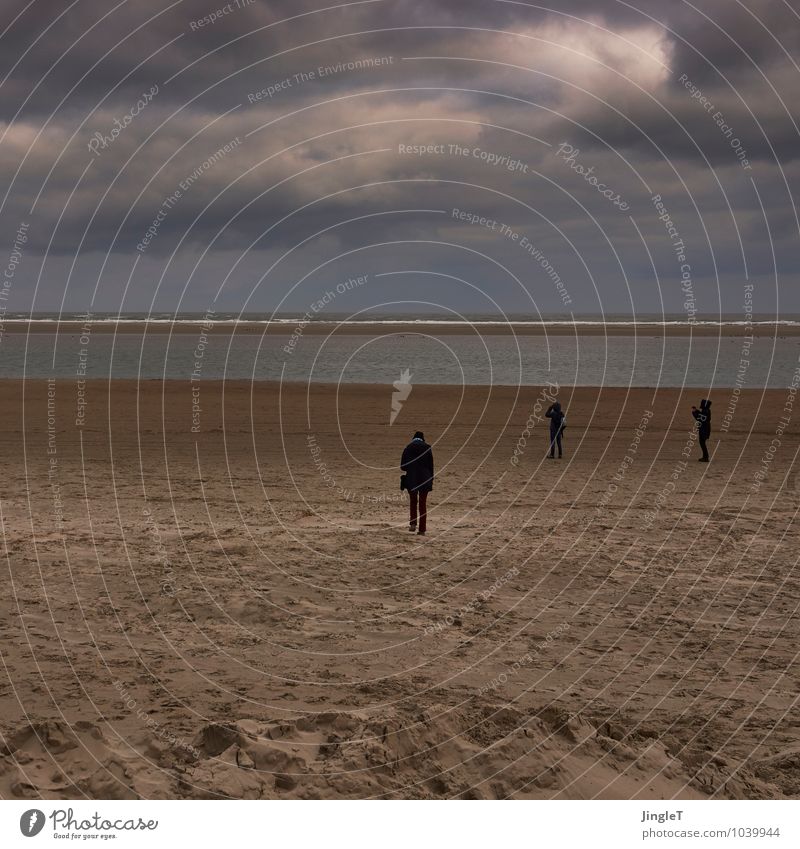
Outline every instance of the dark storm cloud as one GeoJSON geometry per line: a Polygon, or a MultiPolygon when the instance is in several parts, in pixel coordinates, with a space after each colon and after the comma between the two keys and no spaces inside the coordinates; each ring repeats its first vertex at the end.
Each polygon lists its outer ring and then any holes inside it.
{"type": "MultiPolygon", "coordinates": [[[[183,288],[176,270],[208,250],[192,280],[183,308],[202,308],[236,259],[236,281],[225,289],[235,307],[255,284],[256,307],[279,301],[286,280],[359,247],[383,243],[456,242],[462,249],[414,248],[433,269],[470,276],[477,250],[502,259],[533,288],[541,287],[541,267],[505,236],[452,219],[453,208],[470,210],[534,241],[573,284],[577,309],[657,309],[661,299],[641,231],[666,289],[667,309],[678,312],[683,302],[668,234],[649,196],[660,193],[690,247],[693,272],[708,292],[720,284],[737,305],[744,273],[769,281],[774,247],[781,275],[797,275],[797,127],[789,108],[797,85],[800,18],[783,0],[699,0],[695,3],[566,1],[555,4],[390,0],[349,4],[278,2],[195,2],[61,3],[5,4],[0,56],[2,151],[9,191],[0,216],[6,234],[30,219],[27,290],[19,283],[14,294],[22,310],[48,251],[36,306],[60,304],[69,269],[103,269],[99,292],[113,308],[135,259],[150,278],[177,251],[158,296],[165,304],[183,288]],[[591,169],[597,182],[626,201],[627,212],[612,204],[575,168],[591,169]],[[403,154],[401,146],[436,145],[436,153],[403,154]],[[287,252],[276,273],[257,284],[261,272],[287,252]],[[571,162],[557,151],[565,142],[578,152],[571,162]]],[[[374,268],[389,271],[408,261],[409,249],[388,244],[365,251],[374,268]]],[[[525,307],[489,262],[482,277],[519,308],[525,307]]],[[[95,289],[72,278],[67,304],[95,289]]],[[[544,307],[562,307],[545,285],[544,307]]],[[[148,303],[143,284],[133,309],[148,303]]]]}

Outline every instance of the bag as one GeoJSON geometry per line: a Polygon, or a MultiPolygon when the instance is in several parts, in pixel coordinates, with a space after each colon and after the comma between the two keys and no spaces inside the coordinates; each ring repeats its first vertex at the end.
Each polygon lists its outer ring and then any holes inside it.
{"type": "Polygon", "coordinates": [[[407,486],[406,482],[407,478],[406,474],[402,474],[400,478],[400,489],[401,491],[406,490],[407,486]]]}

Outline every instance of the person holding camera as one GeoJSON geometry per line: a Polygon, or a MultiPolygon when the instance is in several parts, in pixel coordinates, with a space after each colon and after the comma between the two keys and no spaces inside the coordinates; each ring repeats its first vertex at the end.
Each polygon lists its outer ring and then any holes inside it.
{"type": "Polygon", "coordinates": [[[550,419],[550,449],[549,458],[554,460],[556,444],[558,448],[558,456],[560,460],[563,456],[562,445],[562,438],[563,432],[566,426],[565,422],[566,418],[559,402],[553,402],[545,413],[545,416],[550,419]]]}
{"type": "Polygon", "coordinates": [[[692,414],[697,423],[699,444],[702,451],[702,455],[698,462],[709,462],[709,453],[707,447],[707,442],[711,434],[711,401],[707,399],[702,399],[699,410],[693,406],[692,409],[692,414]]]}

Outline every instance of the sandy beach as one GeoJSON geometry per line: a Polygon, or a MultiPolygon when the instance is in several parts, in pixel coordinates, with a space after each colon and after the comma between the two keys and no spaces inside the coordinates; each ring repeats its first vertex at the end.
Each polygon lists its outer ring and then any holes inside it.
{"type": "Polygon", "coordinates": [[[6,581],[0,612],[0,795],[4,798],[778,798],[798,795],[798,578],[796,568],[799,412],[787,390],[717,392],[711,464],[699,464],[689,409],[700,397],[681,390],[416,386],[391,426],[391,386],[218,383],[63,381],[0,381],[4,482],[0,504],[6,581]],[[398,487],[400,451],[418,427],[434,446],[437,472],[426,539],[408,534],[406,501],[398,487]],[[568,412],[564,460],[548,461],[543,410],[556,395],[568,412]],[[724,433],[719,429],[728,408],[735,410],[724,433]]]}

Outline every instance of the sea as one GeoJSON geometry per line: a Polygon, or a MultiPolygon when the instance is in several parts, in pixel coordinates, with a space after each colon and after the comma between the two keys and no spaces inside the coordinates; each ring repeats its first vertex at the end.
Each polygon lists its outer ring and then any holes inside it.
{"type": "MultiPolygon", "coordinates": [[[[301,316],[264,317],[220,314],[190,332],[170,333],[172,326],[199,322],[202,315],[125,315],[93,314],[88,322],[84,315],[6,315],[0,321],[0,378],[161,379],[368,383],[542,385],[548,382],[578,386],[731,388],[796,386],[800,357],[800,336],[785,333],[800,325],[796,317],[780,321],[753,319],[754,324],[769,324],[771,335],[751,335],[747,324],[732,318],[723,322],[735,335],[703,336],[667,336],[661,331],[685,323],[685,319],[637,316],[637,322],[659,322],[645,331],[624,317],[546,318],[544,325],[555,329],[567,323],[575,331],[569,335],[491,335],[474,331],[507,322],[484,316],[472,317],[469,326],[454,322],[447,333],[436,334],[435,325],[450,324],[439,317],[368,317],[377,330],[376,334],[348,333],[349,324],[325,324],[325,329],[338,328],[335,334],[311,332],[301,316]],[[581,335],[581,327],[601,320],[616,331],[614,335],[581,335]],[[236,332],[237,322],[270,324],[270,334],[236,332]],[[146,334],[114,331],[119,324],[148,321],[146,334]],[[76,321],[86,326],[73,333],[55,332],[59,322],[76,321]],[[18,332],[33,319],[44,332],[18,332]]],[[[696,322],[698,326],[718,326],[719,319],[696,322]]],[[[514,316],[515,323],[531,320],[514,316]]]]}

